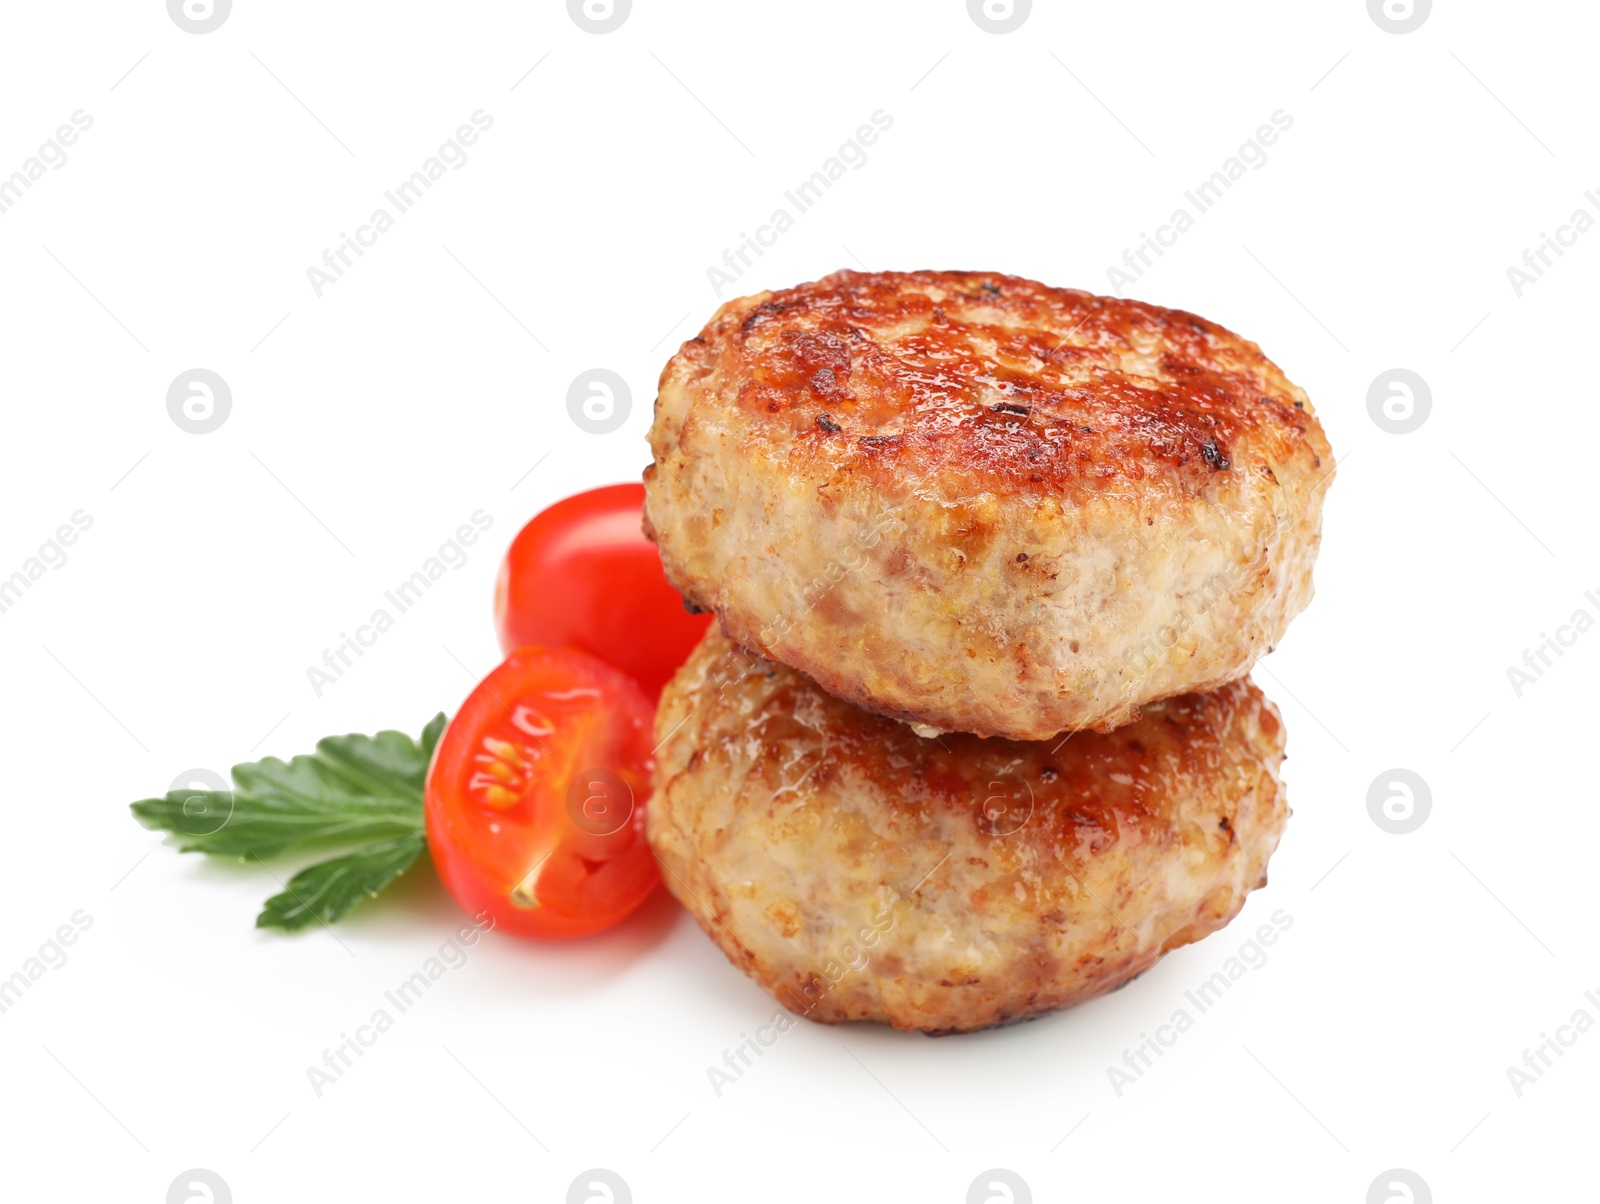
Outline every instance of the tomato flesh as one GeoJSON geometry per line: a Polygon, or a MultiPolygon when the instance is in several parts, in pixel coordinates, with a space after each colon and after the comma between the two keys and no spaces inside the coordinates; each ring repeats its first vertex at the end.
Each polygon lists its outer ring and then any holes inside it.
{"type": "Polygon", "coordinates": [[[471,915],[487,909],[500,930],[527,937],[580,937],[612,926],[638,907],[658,884],[658,870],[644,836],[645,805],[650,791],[654,705],[630,676],[586,653],[574,649],[529,647],[516,650],[473,691],[442,735],[424,788],[427,839],[439,876],[456,902],[471,915]]]}
{"type": "Polygon", "coordinates": [[[687,613],[677,592],[667,583],[656,547],[642,532],[643,485],[631,482],[590,490],[559,501],[533,518],[515,538],[500,569],[495,592],[496,627],[503,652],[527,645],[570,646],[589,652],[634,677],[653,700],[705,633],[711,617],[687,613]]]}

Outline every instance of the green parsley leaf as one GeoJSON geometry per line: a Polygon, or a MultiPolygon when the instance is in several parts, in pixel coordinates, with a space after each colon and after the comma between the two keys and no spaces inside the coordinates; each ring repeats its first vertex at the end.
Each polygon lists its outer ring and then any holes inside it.
{"type": "Polygon", "coordinates": [[[258,916],[258,926],[295,931],[317,920],[336,920],[363,898],[372,896],[410,867],[424,846],[423,787],[429,762],[447,721],[442,712],[429,723],[418,740],[396,731],[325,738],[314,753],[283,761],[274,757],[232,768],[233,791],[177,791],[131,804],[134,817],[145,827],[174,834],[180,851],[262,859],[301,849],[332,845],[357,846],[352,852],[300,871],[258,916]]]}
{"type": "Polygon", "coordinates": [[[425,838],[417,835],[370,845],[357,852],[316,864],[296,874],[281,893],[268,899],[256,921],[256,927],[294,932],[316,922],[332,923],[364,898],[373,897],[410,867],[425,847],[425,838]]]}

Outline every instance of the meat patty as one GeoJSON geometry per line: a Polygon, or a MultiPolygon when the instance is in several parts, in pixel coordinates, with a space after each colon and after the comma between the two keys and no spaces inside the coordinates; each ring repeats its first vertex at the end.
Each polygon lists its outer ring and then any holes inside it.
{"type": "Polygon", "coordinates": [[[1312,597],[1311,570],[1320,539],[1321,492],[1335,465],[1307,396],[1251,343],[1191,314],[995,274],[960,272],[844,273],[814,283],[728,302],[668,363],[660,380],[646,480],[646,525],[659,544],[668,579],[741,645],[799,669],[837,696],[920,727],[1038,740],[1066,729],[1113,729],[1154,699],[1214,688],[1244,675],[1312,597]]]}
{"type": "Polygon", "coordinates": [[[824,1022],[869,1020],[936,1033],[967,1031],[1023,1019],[1097,996],[1144,972],[1168,950],[1195,941],[1229,922],[1264,876],[1290,811],[1277,773],[1285,752],[1279,713],[1248,680],[1151,705],[1139,721],[1108,734],[1078,733],[1053,742],[1022,743],[957,734],[931,739],[830,696],[796,671],[743,653],[713,628],[663,694],[657,720],[658,753],[647,831],[667,884],[734,963],[793,1012],[824,1022]]]}

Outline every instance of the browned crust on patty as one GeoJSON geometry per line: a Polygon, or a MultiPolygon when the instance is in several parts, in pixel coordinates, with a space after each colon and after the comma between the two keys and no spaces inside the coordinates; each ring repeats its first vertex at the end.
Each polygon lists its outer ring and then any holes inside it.
{"type": "Polygon", "coordinates": [[[1048,496],[1101,496],[1119,480],[1142,482],[1156,475],[1180,491],[1201,492],[1217,473],[1233,469],[1233,448],[1243,437],[1270,444],[1276,460],[1302,459],[1313,470],[1328,449],[1307,397],[1252,343],[1194,314],[993,273],[841,271],[809,284],[731,301],[666,365],[662,385],[695,386],[708,403],[736,406],[767,438],[784,439],[791,456],[868,478],[880,488],[897,490],[924,473],[936,473],[951,495],[983,489],[1048,496]]]}

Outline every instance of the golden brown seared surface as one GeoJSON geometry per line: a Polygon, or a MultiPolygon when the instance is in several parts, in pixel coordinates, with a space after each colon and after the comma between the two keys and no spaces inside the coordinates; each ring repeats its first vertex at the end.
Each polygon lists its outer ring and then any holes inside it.
{"type": "Polygon", "coordinates": [[[1109,734],[1083,733],[1048,743],[1018,743],[959,734],[924,740],[904,726],[831,697],[792,669],[744,654],[713,629],[663,694],[657,720],[658,753],[647,830],[667,884],[732,961],[791,1010],[818,1021],[872,1020],[932,1032],[966,1031],[1022,1019],[1094,997],[1145,971],[1164,953],[1224,926],[1260,884],[1290,811],[1278,776],[1285,736],[1276,710],[1248,680],[1149,706],[1141,720],[1109,734]]]}
{"type": "Polygon", "coordinates": [[[928,727],[1026,739],[1129,721],[1143,703],[1242,677],[1309,599],[1320,526],[1320,492],[1334,469],[1329,446],[1305,396],[1251,343],[1188,313],[988,273],[838,273],[814,283],[731,301],[665,367],[650,437],[655,463],[647,472],[646,524],[658,540],[669,579],[691,600],[714,611],[735,641],[795,667],[857,705],[928,727]]]}

